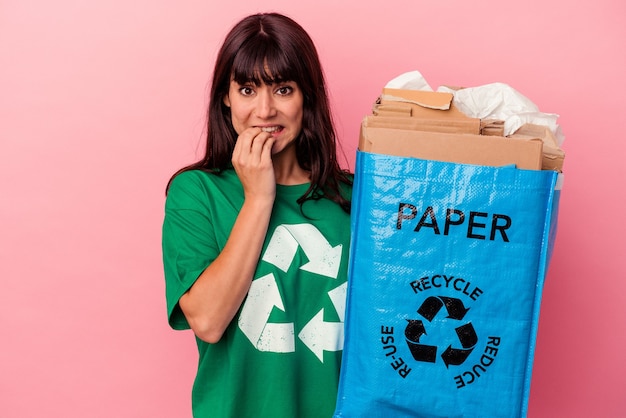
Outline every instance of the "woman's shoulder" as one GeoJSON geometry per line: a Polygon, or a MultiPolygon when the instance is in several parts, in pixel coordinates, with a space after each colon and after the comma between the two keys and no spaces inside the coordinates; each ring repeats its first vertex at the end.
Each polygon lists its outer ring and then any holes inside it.
{"type": "Polygon", "coordinates": [[[169,189],[183,187],[196,187],[206,185],[218,184],[226,181],[230,181],[237,176],[236,175],[233,169],[229,169],[214,171],[199,169],[190,169],[177,173],[172,179],[169,189]]]}
{"type": "Polygon", "coordinates": [[[240,183],[233,169],[229,169],[218,171],[208,171],[200,169],[192,169],[183,171],[175,175],[171,181],[167,193],[167,201],[178,200],[197,200],[200,196],[214,194],[218,191],[233,190],[234,187],[239,187],[240,183]]]}

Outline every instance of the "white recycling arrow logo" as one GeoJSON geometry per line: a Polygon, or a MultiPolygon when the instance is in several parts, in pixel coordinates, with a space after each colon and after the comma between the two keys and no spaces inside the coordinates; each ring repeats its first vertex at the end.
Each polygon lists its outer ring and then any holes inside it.
{"type": "Polygon", "coordinates": [[[268,320],[274,307],[284,311],[283,302],[274,276],[271,273],[252,282],[249,292],[238,321],[239,327],[248,338],[259,351],[267,351],[283,353],[295,351],[294,332],[294,323],[270,324],[268,320]]]}
{"type": "MultiPolygon", "coordinates": [[[[286,353],[295,352],[295,323],[268,323],[272,311],[275,307],[285,312],[283,301],[274,275],[270,273],[252,281],[247,297],[238,320],[239,328],[259,351],[286,353]]],[[[295,225],[281,225],[276,228],[261,260],[270,263],[286,273],[292,263],[299,245],[310,261],[299,268],[336,280],[341,262],[342,244],[332,247],[318,229],[310,224],[299,224],[295,225]]],[[[341,322],[325,322],[323,308],[306,324],[298,334],[298,338],[323,362],[323,351],[342,351],[344,339],[343,330],[347,282],[328,292],[328,294],[341,322]]]]}
{"type": "Polygon", "coordinates": [[[295,225],[281,225],[276,228],[272,236],[262,259],[286,272],[291,264],[299,245],[309,260],[307,264],[299,267],[303,270],[335,279],[337,276],[341,261],[342,245],[332,247],[318,229],[310,224],[297,224],[295,225]]]}
{"type": "Polygon", "coordinates": [[[328,293],[335,308],[340,318],[340,322],[323,322],[324,312],[323,308],[308,322],[298,335],[304,344],[323,362],[323,351],[338,351],[343,349],[344,341],[344,327],[345,304],[347,288],[347,283],[344,283],[328,293]]]}

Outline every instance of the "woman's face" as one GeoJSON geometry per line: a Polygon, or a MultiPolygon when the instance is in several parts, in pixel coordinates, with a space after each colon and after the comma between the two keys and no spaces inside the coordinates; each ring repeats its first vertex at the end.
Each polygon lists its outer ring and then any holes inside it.
{"type": "Polygon", "coordinates": [[[258,86],[252,82],[242,85],[233,80],[230,84],[228,95],[224,98],[224,102],[231,110],[231,117],[233,126],[238,135],[248,128],[257,127],[271,133],[275,140],[272,150],[272,154],[276,154],[293,145],[302,128],[303,110],[303,95],[297,83],[291,81],[268,84],[263,83],[258,86]]]}

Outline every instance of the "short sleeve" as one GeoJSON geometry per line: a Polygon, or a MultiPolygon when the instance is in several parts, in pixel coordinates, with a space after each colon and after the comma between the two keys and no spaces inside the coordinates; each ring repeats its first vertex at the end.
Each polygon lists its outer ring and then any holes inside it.
{"type": "Polygon", "coordinates": [[[202,178],[205,174],[201,172],[188,171],[180,174],[171,182],[165,204],[165,213],[162,231],[162,250],[166,289],[166,296],[168,319],[170,326],[175,329],[188,329],[189,325],[180,308],[179,303],[180,297],[192,286],[199,276],[218,255],[218,248],[213,230],[212,217],[208,203],[209,192],[202,178]]]}

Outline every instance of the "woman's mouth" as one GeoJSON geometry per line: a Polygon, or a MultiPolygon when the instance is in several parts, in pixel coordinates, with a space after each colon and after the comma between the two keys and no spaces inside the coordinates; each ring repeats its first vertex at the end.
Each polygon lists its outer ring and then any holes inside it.
{"type": "Polygon", "coordinates": [[[266,126],[264,127],[260,127],[263,132],[274,133],[282,130],[284,128],[281,126],[266,126]]]}

